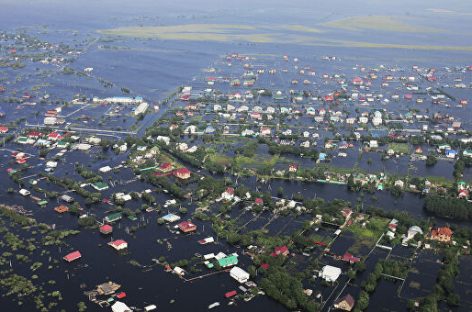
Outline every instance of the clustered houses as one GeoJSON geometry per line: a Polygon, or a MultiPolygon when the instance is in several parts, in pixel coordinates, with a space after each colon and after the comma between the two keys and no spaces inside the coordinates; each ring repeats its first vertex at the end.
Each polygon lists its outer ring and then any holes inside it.
{"type": "MultiPolygon", "coordinates": [[[[429,81],[436,81],[437,70],[414,66],[407,75],[394,68],[381,67],[371,68],[356,66],[357,76],[323,74],[318,77],[314,69],[301,70],[297,73],[301,78],[292,80],[292,86],[303,80],[304,86],[302,90],[271,90],[263,88],[258,89],[253,87],[261,76],[275,74],[278,70],[253,70],[250,57],[243,65],[244,69],[239,78],[230,79],[224,76],[209,76],[205,78],[210,88],[202,91],[195,90],[190,86],[183,88],[179,99],[187,103],[182,109],[175,112],[175,116],[186,119],[197,115],[213,113],[216,119],[247,125],[242,127],[212,124],[212,120],[205,118],[206,122],[191,125],[180,130],[187,134],[206,134],[221,133],[225,135],[260,136],[273,139],[277,144],[309,148],[320,143],[316,138],[319,129],[335,125],[354,132],[341,134],[345,141],[359,140],[363,136],[370,136],[375,129],[386,130],[385,134],[400,140],[426,133],[444,138],[447,133],[458,133],[462,131],[461,122],[448,115],[435,114],[423,114],[419,111],[413,110],[401,115],[385,109],[370,109],[370,105],[404,101],[414,101],[419,104],[424,102],[427,98],[414,92],[421,90],[419,79],[425,78],[429,81]],[[282,117],[290,120],[304,119],[311,120],[313,126],[311,131],[301,131],[293,127],[288,123],[281,128],[272,124],[282,117]],[[326,94],[321,91],[313,92],[310,87],[312,81],[307,76],[314,76],[335,90],[326,94]],[[330,103],[356,105],[362,109],[354,111],[350,110],[334,109],[330,103]],[[391,123],[404,124],[403,128],[389,127],[391,123]],[[438,123],[430,131],[427,125],[433,121],[438,123]],[[380,83],[382,87],[378,90],[373,87],[380,83]],[[394,85],[399,87],[394,90],[388,88],[394,85]],[[218,104],[206,105],[216,100],[218,104]]],[[[444,94],[430,93],[431,101],[439,100],[439,104],[449,101],[444,94]]],[[[230,56],[227,60],[228,64],[245,62],[230,56]]],[[[445,155],[450,158],[454,158],[459,154],[449,151],[445,155]]],[[[368,148],[377,148],[376,140],[371,140],[368,148]]],[[[350,153],[345,151],[338,156],[345,157],[350,153]]],[[[169,129],[175,130],[178,125],[172,124],[169,129]]],[[[352,147],[349,143],[347,149],[352,147]]]]}
{"type": "MultiPolygon", "coordinates": [[[[423,88],[419,80],[423,76],[429,81],[435,81],[438,70],[414,67],[409,71],[398,72],[396,68],[379,67],[371,68],[356,66],[357,76],[334,74],[312,75],[316,70],[299,70],[300,79],[292,79],[292,90],[258,88],[258,79],[264,75],[276,74],[277,70],[253,69],[250,58],[245,61],[230,56],[226,61],[230,64],[241,62],[243,69],[239,77],[213,76],[214,71],[208,71],[209,75],[205,80],[210,88],[198,90],[191,86],[183,87],[179,96],[181,104],[172,111],[170,118],[175,118],[183,122],[172,121],[165,125],[173,135],[158,135],[154,139],[183,153],[194,154],[202,151],[187,141],[190,137],[207,136],[259,137],[282,148],[294,148],[300,155],[308,154],[316,158],[317,163],[331,162],[336,158],[346,158],[355,154],[355,149],[362,149],[366,152],[377,152],[382,154],[382,159],[409,157],[413,160],[426,160],[429,153],[447,159],[456,159],[472,155],[468,147],[462,150],[443,144],[449,134],[458,135],[460,141],[472,143],[461,122],[452,116],[439,113],[428,113],[413,109],[403,113],[389,110],[389,105],[399,102],[417,105],[430,100],[444,106],[450,101],[444,94],[432,92],[427,95],[417,93],[423,88]],[[419,136],[429,138],[426,145],[409,146],[416,152],[412,154],[406,149],[398,149],[385,143],[386,139],[408,145],[419,136]],[[312,80],[322,80],[330,91],[319,90],[315,92],[310,89],[312,80]],[[333,127],[338,130],[331,139],[325,139],[323,132],[333,127]],[[301,127],[295,126],[299,120],[309,126],[301,127]],[[180,135],[182,141],[176,140],[176,135],[180,135]],[[303,86],[297,82],[303,80],[303,86]]],[[[427,181],[422,188],[402,179],[391,181],[384,176],[356,174],[353,178],[355,184],[380,190],[394,186],[402,190],[417,192],[427,192],[436,186],[427,181]]],[[[274,170],[275,174],[279,176],[290,174],[290,178],[303,178],[304,167],[293,163],[283,170],[274,170]]],[[[350,175],[327,171],[317,179],[332,183],[347,183],[350,175]]],[[[465,199],[468,195],[467,190],[462,190],[460,196],[465,199]]],[[[174,175],[183,176],[178,168],[174,175]]]]}
{"type": "Polygon", "coordinates": [[[92,137],[84,139],[90,143],[87,143],[80,142],[81,138],[80,136],[66,132],[53,131],[48,133],[40,132],[42,131],[31,130],[24,133],[16,137],[15,142],[22,145],[33,145],[39,147],[54,148],[58,148],[63,149],[68,147],[73,142],[72,149],[83,150],[89,150],[92,146],[100,144],[100,141],[96,142],[97,138],[92,137]]]}
{"type": "MultiPolygon", "coordinates": [[[[169,183],[162,187],[163,194],[177,195],[182,185],[189,186],[200,179],[199,172],[188,169],[198,167],[189,161],[195,155],[202,156],[202,171],[212,154],[205,151],[215,148],[198,142],[210,138],[224,141],[226,137],[259,138],[255,140],[240,139],[244,141],[256,141],[285,150],[294,147],[296,157],[315,151],[313,158],[318,163],[329,162],[336,158],[355,154],[357,148],[360,153],[380,152],[386,159],[403,156],[410,156],[410,152],[385,143],[386,139],[403,143],[418,136],[427,137],[428,141],[415,147],[414,158],[423,159],[431,153],[452,161],[460,157],[472,157],[471,139],[464,130],[461,121],[449,115],[422,113],[416,110],[399,113],[391,112],[389,103],[398,102],[419,105],[430,98],[437,105],[447,105],[452,100],[443,94],[432,92],[415,92],[422,89],[417,76],[436,82],[436,70],[415,68],[411,75],[398,72],[393,68],[365,68],[357,65],[355,77],[342,74],[317,74],[313,68],[301,66],[290,83],[292,90],[258,88],[258,79],[264,75],[284,74],[285,69],[253,69],[249,57],[230,55],[225,59],[229,63],[244,61],[243,72],[235,76],[206,77],[205,81],[210,88],[201,91],[185,86],[178,95],[180,101],[168,112],[170,116],[156,132],[135,145],[121,142],[114,145],[114,151],[123,153],[131,151],[129,159],[135,174],[149,172],[149,177],[169,183]],[[466,148],[449,142],[448,135],[456,135],[466,148]],[[312,86],[320,81],[324,87],[314,92],[312,86]],[[381,89],[374,88],[380,83],[381,89]]],[[[367,187],[382,191],[386,185],[403,190],[425,192],[436,185],[426,180],[420,188],[409,180],[384,174],[340,173],[327,170],[315,176],[317,181],[349,184],[353,187],[367,187]]],[[[19,144],[30,144],[38,147],[66,149],[72,143],[71,149],[87,151],[103,143],[98,136],[80,137],[64,131],[32,131],[22,133],[14,139],[19,144]]],[[[163,207],[168,212],[157,220],[159,224],[178,223],[164,226],[173,234],[179,234],[180,239],[192,240],[202,245],[214,243],[214,237],[197,237],[205,228],[189,220],[180,222],[181,216],[168,211],[179,208],[177,199],[167,199],[163,207]]],[[[198,255],[208,269],[223,268],[238,282],[251,287],[250,274],[236,265],[244,263],[237,253],[226,254],[218,250],[220,245],[215,244],[213,253],[198,255]]],[[[221,196],[212,203],[226,208],[243,200],[246,205],[245,210],[262,210],[274,202],[247,193],[239,198],[233,187],[221,187],[221,196]]],[[[264,247],[248,246],[244,253],[250,255],[263,255],[269,263],[298,258],[298,249],[278,241],[276,246],[264,247]]],[[[423,230],[414,224],[406,233],[400,231],[401,225],[397,219],[391,219],[383,230],[386,240],[392,240],[401,235],[403,245],[421,245],[416,241],[424,238],[423,230]]],[[[330,251],[331,244],[317,238],[312,244],[323,247],[323,254],[331,256],[342,268],[360,262],[361,258],[343,250],[338,255],[330,251]]],[[[303,159],[290,159],[277,168],[276,174],[291,179],[304,179],[303,159]]],[[[364,221],[364,215],[355,213],[350,207],[338,210],[339,215],[329,220],[344,223],[331,236],[340,237],[342,231],[359,221],[364,221]]],[[[137,115],[146,112],[147,105],[142,98],[115,98],[93,99],[96,104],[128,104],[139,105],[133,112],[137,115]]],[[[126,217],[131,220],[136,217],[122,211],[107,214],[99,228],[102,238],[113,233],[112,224],[126,217]]],[[[312,276],[333,284],[345,275],[338,266],[325,265],[312,276]]],[[[149,189],[141,193],[114,192],[110,197],[103,198],[102,204],[124,203],[151,193],[149,189]]],[[[278,199],[270,209],[274,215],[287,209],[299,213],[308,210],[295,200],[278,199]]],[[[431,230],[428,239],[445,243],[452,242],[453,231],[447,227],[436,227],[431,230]]],[[[334,308],[351,312],[356,302],[350,293],[335,299],[334,308]]],[[[61,108],[46,111],[44,123],[50,126],[61,123],[61,108]]],[[[105,193],[116,181],[99,179],[89,184],[94,190],[105,193]]],[[[457,197],[469,200],[470,187],[464,182],[458,182],[457,197]]],[[[128,249],[128,243],[121,239],[109,241],[108,245],[118,251],[128,249]]],[[[23,152],[16,152],[12,154],[17,164],[26,164],[30,156],[23,152]]],[[[55,158],[45,161],[46,170],[54,170],[59,164],[62,151],[55,158]]],[[[71,262],[83,257],[78,250],[63,257],[65,261],[71,262]]],[[[182,267],[166,265],[168,269],[181,277],[187,273],[182,267]]],[[[102,175],[110,174],[117,168],[110,164],[97,169],[102,175]]],[[[64,213],[77,207],[60,205],[53,209],[58,213],[64,213]]],[[[272,264],[256,262],[261,269],[268,270],[272,264]]],[[[225,294],[226,299],[234,297],[238,292],[230,291],[225,294]]],[[[22,189],[18,192],[24,196],[32,195],[28,190],[22,189]]],[[[316,215],[316,224],[321,224],[324,215],[316,215]]],[[[370,220],[366,220],[361,227],[367,230],[370,220]]],[[[192,200],[191,192],[180,197],[192,200]]],[[[0,132],[7,133],[10,129],[0,126],[0,132]]],[[[158,207],[142,207],[150,212],[158,207]]],[[[63,195],[61,199],[68,203],[74,202],[67,199],[63,195]]],[[[467,100],[461,100],[459,105],[467,105],[467,100]]],[[[178,212],[187,213],[181,206],[178,212]]],[[[16,169],[8,168],[11,175],[16,169]]]]}

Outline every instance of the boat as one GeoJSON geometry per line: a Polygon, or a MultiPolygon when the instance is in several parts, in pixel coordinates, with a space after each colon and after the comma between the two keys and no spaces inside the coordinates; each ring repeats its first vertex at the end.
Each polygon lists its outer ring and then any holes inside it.
{"type": "Polygon", "coordinates": [[[215,302],[211,304],[208,306],[208,309],[212,309],[221,305],[220,304],[219,302],[215,302]]]}
{"type": "Polygon", "coordinates": [[[147,312],[152,311],[157,309],[157,306],[153,304],[152,304],[150,305],[149,305],[145,307],[144,306],[144,311],[146,311],[147,312]]]}

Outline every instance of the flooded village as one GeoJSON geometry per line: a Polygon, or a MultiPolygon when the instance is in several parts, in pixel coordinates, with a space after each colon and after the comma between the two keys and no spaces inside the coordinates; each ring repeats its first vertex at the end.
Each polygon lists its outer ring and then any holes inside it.
{"type": "MultiPolygon", "coordinates": [[[[189,51],[177,52],[175,58],[161,53],[158,65],[144,51],[160,43],[138,43],[110,33],[64,32],[43,28],[0,31],[0,178],[0,311],[11,311],[255,311],[470,311],[472,306],[471,244],[472,196],[472,63],[423,60],[397,62],[395,58],[355,57],[329,48],[285,49],[257,46],[259,40],[239,45],[215,45],[213,53],[184,57],[189,51]],[[127,66],[113,79],[123,60],[120,53],[145,59],[137,77],[127,66]]],[[[169,39],[168,48],[180,51],[169,39]]]]}

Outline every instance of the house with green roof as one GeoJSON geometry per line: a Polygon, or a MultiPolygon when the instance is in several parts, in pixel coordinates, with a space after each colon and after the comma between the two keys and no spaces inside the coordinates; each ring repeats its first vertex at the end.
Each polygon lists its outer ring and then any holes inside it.
{"type": "Polygon", "coordinates": [[[106,183],[102,182],[97,182],[90,185],[96,190],[99,191],[103,191],[108,189],[109,187],[106,183]]]}
{"type": "Polygon", "coordinates": [[[56,145],[57,148],[67,148],[69,146],[69,142],[68,142],[64,140],[61,140],[57,142],[56,145]]]}
{"type": "Polygon", "coordinates": [[[467,149],[463,151],[463,156],[466,157],[472,158],[472,149],[467,149]]]}
{"type": "Polygon", "coordinates": [[[104,221],[110,223],[120,220],[122,218],[122,214],[121,212],[118,212],[107,215],[104,219],[104,221]]]}
{"type": "Polygon", "coordinates": [[[232,255],[219,259],[218,260],[218,264],[223,268],[224,268],[236,265],[238,264],[238,256],[236,255],[232,255]]]}

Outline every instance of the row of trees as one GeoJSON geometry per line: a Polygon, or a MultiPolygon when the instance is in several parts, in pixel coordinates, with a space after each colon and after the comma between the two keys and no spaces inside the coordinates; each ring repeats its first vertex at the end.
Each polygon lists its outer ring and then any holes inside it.
{"type": "Polygon", "coordinates": [[[437,194],[429,194],[425,200],[424,209],[428,212],[440,217],[464,221],[472,220],[472,204],[465,200],[454,197],[448,196],[441,196],[437,194]]]}

